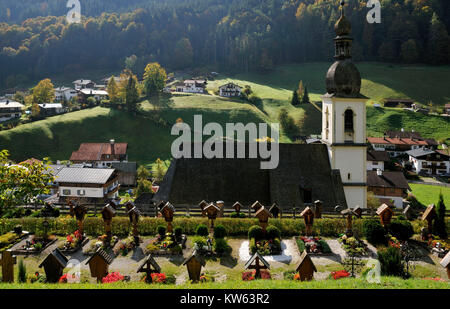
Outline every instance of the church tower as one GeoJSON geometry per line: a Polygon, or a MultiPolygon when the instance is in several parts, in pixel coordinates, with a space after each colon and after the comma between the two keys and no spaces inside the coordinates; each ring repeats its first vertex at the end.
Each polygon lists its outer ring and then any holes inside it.
{"type": "Polygon", "coordinates": [[[341,15],[335,26],[336,36],[334,40],[335,44],[335,62],[328,70],[326,78],[327,93],[322,98],[322,142],[327,144],[332,168],[340,170],[348,208],[358,207],[367,208],[366,161],[366,104],[367,98],[360,94],[361,82],[360,73],[352,61],[351,56],[351,50],[352,38],[350,37],[351,25],[344,13],[345,1],[341,1],[341,15]]]}

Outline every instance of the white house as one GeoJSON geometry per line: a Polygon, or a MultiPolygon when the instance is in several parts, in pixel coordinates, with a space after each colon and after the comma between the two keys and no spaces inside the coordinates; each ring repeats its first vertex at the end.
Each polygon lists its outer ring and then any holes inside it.
{"type": "Polygon", "coordinates": [[[42,104],[38,104],[38,107],[39,105],[41,115],[46,116],[51,116],[64,113],[66,110],[62,105],[61,103],[44,103],[42,104]]]}
{"type": "Polygon", "coordinates": [[[206,80],[184,80],[183,85],[177,86],[176,90],[177,92],[194,93],[204,93],[205,91],[206,86],[207,82],[206,80]]]}
{"type": "Polygon", "coordinates": [[[409,155],[409,161],[412,165],[414,171],[418,173],[423,173],[431,175],[450,175],[450,156],[438,151],[422,148],[420,149],[417,149],[405,152],[409,155]]]}
{"type": "Polygon", "coordinates": [[[76,90],[87,89],[91,89],[95,88],[95,84],[93,81],[86,79],[80,79],[73,82],[75,89],[76,90]]]}
{"type": "Polygon", "coordinates": [[[117,198],[120,185],[119,185],[117,172],[113,169],[84,168],[68,167],[63,167],[57,174],[55,178],[55,182],[58,188],[57,193],[60,197],[67,198],[67,197],[84,198],[88,200],[97,201],[105,199],[110,199],[117,198]]]}
{"type": "Polygon", "coordinates": [[[375,171],[379,169],[379,170],[384,171],[385,169],[385,162],[388,162],[390,159],[388,152],[384,151],[368,150],[367,153],[367,160],[366,169],[370,171],[375,171]]]}
{"type": "Polygon", "coordinates": [[[108,95],[108,92],[105,90],[99,90],[89,89],[85,88],[87,89],[81,89],[80,92],[86,99],[89,97],[93,97],[98,101],[100,101],[104,99],[107,99],[108,95]]]}
{"type": "Polygon", "coordinates": [[[74,89],[67,87],[59,87],[54,89],[55,97],[55,101],[59,101],[60,102],[64,100],[64,99],[68,101],[77,96],[78,92],[74,89]]]}
{"type": "Polygon", "coordinates": [[[219,87],[219,95],[223,97],[237,97],[241,96],[241,89],[242,89],[239,85],[232,83],[228,83],[219,87]]]}
{"type": "Polygon", "coordinates": [[[0,101],[0,122],[1,122],[16,118],[20,118],[22,114],[22,110],[24,107],[24,105],[18,102],[7,99],[7,100],[0,101]]]}

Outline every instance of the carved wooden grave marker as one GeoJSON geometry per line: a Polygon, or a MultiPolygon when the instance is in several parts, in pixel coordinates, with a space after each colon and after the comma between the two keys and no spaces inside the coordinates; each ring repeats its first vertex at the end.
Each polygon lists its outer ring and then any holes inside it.
{"type": "Polygon", "coordinates": [[[240,212],[240,211],[243,207],[242,204],[237,201],[237,202],[233,204],[233,207],[239,218],[240,212]]]}
{"type": "Polygon", "coordinates": [[[161,209],[160,207],[160,211],[165,220],[167,224],[167,232],[169,233],[173,233],[173,227],[172,225],[174,214],[176,210],[174,206],[169,202],[168,202],[164,204],[164,205],[161,209]]]}
{"type": "Polygon", "coordinates": [[[57,283],[62,275],[63,275],[63,271],[66,266],[68,262],[68,258],[57,248],[56,248],[42,261],[38,267],[40,268],[44,267],[47,282],[53,283],[57,283]]]}
{"type": "Polygon", "coordinates": [[[0,263],[2,267],[2,282],[14,283],[14,266],[17,262],[17,257],[12,255],[12,251],[10,250],[6,250],[2,252],[2,257],[0,261],[0,263]]]}
{"type": "Polygon", "coordinates": [[[97,278],[97,282],[101,282],[104,277],[108,274],[108,270],[109,266],[112,262],[112,257],[106,252],[102,249],[100,248],[87,260],[86,265],[89,265],[91,276],[97,278]]]}
{"type": "Polygon", "coordinates": [[[245,269],[255,269],[255,279],[260,279],[261,277],[261,270],[264,269],[270,269],[270,265],[257,251],[247,262],[245,265],[245,269]],[[259,263],[261,262],[262,264],[259,263]]]}
{"type": "Polygon", "coordinates": [[[138,246],[140,241],[139,238],[138,226],[139,218],[141,214],[139,210],[135,205],[133,202],[130,201],[125,204],[129,218],[132,228],[132,232],[136,246],[138,246]]]}
{"type": "Polygon", "coordinates": [[[154,273],[161,273],[161,269],[160,267],[151,254],[149,254],[143,261],[137,270],[137,273],[143,272],[146,273],[146,280],[145,278],[146,283],[152,283],[152,279],[151,274],[154,273]]]}
{"type": "Polygon", "coordinates": [[[190,281],[191,279],[193,282],[197,282],[200,280],[201,270],[203,265],[203,268],[206,264],[205,261],[202,257],[198,255],[196,251],[194,251],[191,256],[186,259],[183,263],[182,265],[186,265],[188,272],[190,281]]]}
{"type": "Polygon", "coordinates": [[[312,236],[312,229],[314,221],[314,213],[310,207],[306,207],[301,213],[300,216],[304,218],[305,225],[306,229],[306,235],[308,236],[312,236]]]}
{"type": "Polygon", "coordinates": [[[393,212],[391,208],[386,204],[383,204],[377,209],[376,214],[381,217],[380,218],[381,224],[385,227],[383,228],[387,229],[391,221],[393,214],[393,212]]]}
{"type": "Polygon", "coordinates": [[[279,206],[275,203],[269,208],[269,211],[273,218],[278,218],[280,214],[281,211],[279,206]]]}
{"type": "Polygon", "coordinates": [[[314,203],[315,207],[315,211],[314,214],[315,218],[320,218],[322,217],[322,213],[323,203],[321,200],[316,200],[314,203]]]}
{"type": "Polygon", "coordinates": [[[260,226],[261,226],[264,235],[265,233],[266,235],[266,229],[268,225],[268,221],[272,216],[268,210],[263,206],[255,213],[255,217],[258,218],[260,226]]]}
{"type": "Polygon", "coordinates": [[[298,272],[301,281],[308,281],[313,280],[314,276],[314,272],[317,272],[317,270],[309,255],[307,253],[305,249],[301,255],[299,265],[296,270],[298,272]]]}
{"type": "Polygon", "coordinates": [[[427,229],[428,227],[428,233],[431,234],[433,233],[432,222],[435,217],[436,213],[435,206],[434,204],[430,204],[425,211],[422,216],[422,221],[424,221],[426,220],[428,224],[427,229]]]}

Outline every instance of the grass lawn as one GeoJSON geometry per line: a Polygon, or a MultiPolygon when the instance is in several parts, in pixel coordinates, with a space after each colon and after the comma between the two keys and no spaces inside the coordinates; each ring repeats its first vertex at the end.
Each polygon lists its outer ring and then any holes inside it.
{"type": "Polygon", "coordinates": [[[442,187],[430,185],[420,184],[414,184],[410,183],[409,185],[411,188],[413,193],[416,197],[422,204],[427,205],[433,204],[437,205],[439,198],[440,191],[442,193],[444,198],[444,202],[446,206],[446,209],[450,209],[450,188],[446,187],[442,187]]]}
{"type": "Polygon", "coordinates": [[[104,284],[48,284],[0,284],[0,289],[356,289],[450,289],[450,284],[447,282],[437,282],[432,280],[418,279],[412,279],[404,280],[399,278],[389,277],[382,277],[379,283],[370,283],[363,279],[354,279],[350,278],[346,279],[303,282],[283,280],[258,280],[247,282],[241,280],[198,284],[167,285],[155,284],[149,285],[144,283],[136,282],[125,283],[127,282],[104,284]]]}

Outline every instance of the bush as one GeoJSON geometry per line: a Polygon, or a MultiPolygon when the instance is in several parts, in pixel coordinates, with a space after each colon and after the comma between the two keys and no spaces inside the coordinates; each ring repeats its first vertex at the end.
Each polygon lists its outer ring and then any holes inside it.
{"type": "Polygon", "coordinates": [[[409,221],[397,219],[391,223],[390,227],[389,227],[391,234],[395,237],[400,240],[405,241],[412,237],[414,233],[413,227],[411,223],[409,221]]]}
{"type": "Polygon", "coordinates": [[[322,253],[332,253],[331,249],[326,241],[321,239],[320,241],[319,239],[319,244],[321,245],[322,249],[322,253]]]}
{"type": "Polygon", "coordinates": [[[200,236],[194,236],[191,241],[192,241],[193,244],[197,245],[198,248],[201,249],[205,246],[207,246],[207,242],[205,238],[206,237],[200,236]]]}
{"type": "Polygon", "coordinates": [[[206,225],[202,224],[200,224],[199,226],[198,224],[196,231],[196,235],[203,236],[205,237],[209,235],[208,227],[206,225]]]}
{"type": "Polygon", "coordinates": [[[272,225],[269,225],[266,230],[267,235],[268,239],[273,239],[280,238],[281,236],[281,234],[278,228],[272,225]]]}
{"type": "Polygon", "coordinates": [[[174,234],[176,238],[180,238],[182,236],[183,232],[182,228],[180,227],[176,227],[174,230],[174,234]]]}
{"type": "Polygon", "coordinates": [[[399,248],[389,247],[384,249],[378,250],[378,259],[381,265],[381,274],[385,276],[395,276],[406,277],[408,274],[405,273],[404,263],[401,252],[399,248]]]}
{"type": "Polygon", "coordinates": [[[225,227],[222,225],[217,225],[214,229],[214,238],[217,239],[222,239],[226,237],[227,236],[227,232],[225,227]]]}
{"type": "Polygon", "coordinates": [[[216,238],[215,240],[214,247],[214,251],[219,254],[226,254],[231,253],[232,249],[224,238],[216,238]]]}
{"type": "Polygon", "coordinates": [[[232,218],[246,218],[246,214],[242,212],[238,213],[236,212],[232,212],[230,216],[232,218]]]}
{"type": "Polygon", "coordinates": [[[166,233],[166,227],[162,225],[159,225],[157,228],[157,233],[162,237],[164,237],[166,233]]]}
{"type": "Polygon", "coordinates": [[[364,235],[368,242],[372,244],[373,245],[377,245],[381,244],[386,245],[387,241],[384,228],[378,220],[367,220],[363,222],[363,231],[364,235]]]}
{"type": "Polygon", "coordinates": [[[261,227],[257,225],[251,226],[248,232],[248,238],[251,239],[259,240],[263,238],[263,232],[261,227]]]}

